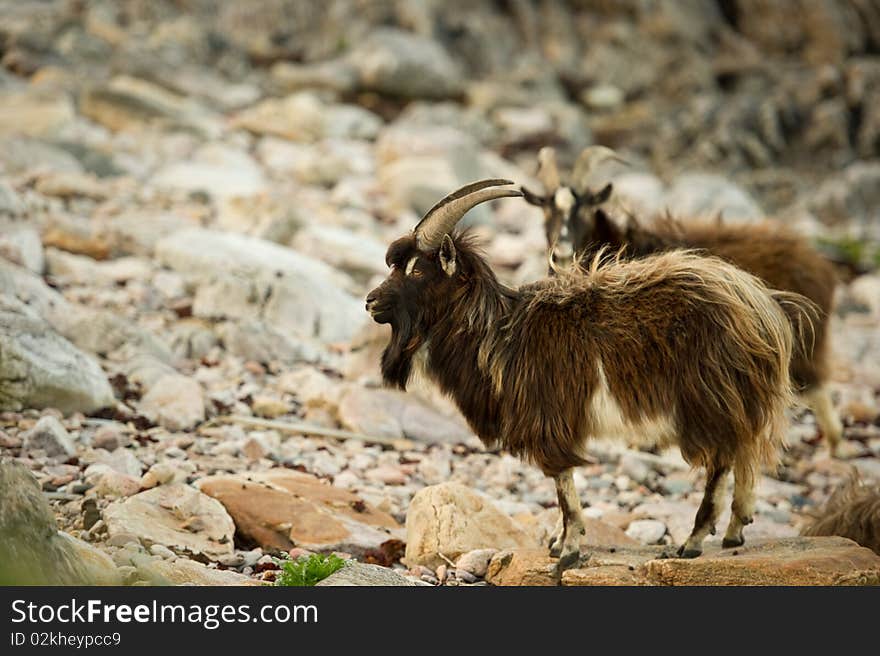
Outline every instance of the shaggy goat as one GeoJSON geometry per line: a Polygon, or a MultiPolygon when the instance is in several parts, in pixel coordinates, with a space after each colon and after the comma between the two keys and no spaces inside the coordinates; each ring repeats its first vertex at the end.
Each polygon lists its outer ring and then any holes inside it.
{"type": "Polygon", "coordinates": [[[544,197],[523,189],[526,201],[544,208],[552,270],[558,261],[565,264],[575,256],[586,266],[600,249],[621,252],[623,258],[639,258],[676,249],[694,249],[702,253],[719,257],[762,279],[768,287],[796,293],[809,299],[815,306],[811,330],[805,333],[806,339],[795,347],[791,370],[794,387],[814,413],[820,430],[827,440],[832,454],[836,453],[843,431],[842,423],[834,410],[826,384],[829,376],[828,326],[836,280],[834,267],[802,238],[783,227],[769,222],[746,225],[725,225],[717,221],[680,222],[668,216],[658,219],[649,229],[627,213],[624,226],[617,225],[601,205],[609,200],[613,186],[606,184],[595,194],[590,193],[588,182],[598,163],[615,157],[612,150],[602,147],[592,147],[584,150],[576,165],[571,188],[561,185],[552,149],[543,148],[539,156],[539,174],[547,193],[544,197]],[[571,197],[574,201],[558,202],[571,197]]]}
{"type": "Polygon", "coordinates": [[[811,523],[802,530],[802,535],[813,536],[828,536],[835,535],[848,538],[880,555],[880,486],[869,486],[860,482],[858,476],[852,476],[847,484],[837,489],[823,507],[813,515],[811,523]]]}
{"type": "Polygon", "coordinates": [[[573,484],[572,468],[585,463],[585,445],[592,437],[638,433],[667,445],[677,444],[687,462],[707,469],[707,484],[691,535],[678,552],[684,557],[698,557],[705,536],[714,531],[726,474],[733,469],[735,481],[731,520],[724,540],[725,547],[743,544],[743,526],[752,521],[755,479],[760,465],[775,463],[785,426],[784,411],[790,399],[788,366],[792,340],[790,324],[770,291],[756,278],[716,258],[704,258],[688,252],[672,252],[630,262],[594,260],[586,273],[575,270],[513,290],[500,284],[469,236],[452,230],[467,210],[486,200],[521,195],[504,180],[488,180],[466,186],[437,203],[410,234],[392,242],[385,257],[392,273],[366,297],[366,307],[376,322],[392,324],[392,335],[380,362],[385,383],[405,389],[415,366],[451,397],[486,446],[498,446],[540,467],[545,474],[554,477],[563,521],[552,548],[560,571],[577,562],[584,533],[581,504],[573,484]]]}

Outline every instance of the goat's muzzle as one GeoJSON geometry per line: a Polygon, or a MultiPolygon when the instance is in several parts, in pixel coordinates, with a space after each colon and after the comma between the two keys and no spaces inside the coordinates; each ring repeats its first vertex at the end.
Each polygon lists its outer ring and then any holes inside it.
{"type": "Polygon", "coordinates": [[[365,309],[370,314],[374,321],[381,324],[390,323],[391,313],[391,309],[386,303],[382,303],[380,290],[377,288],[369,293],[366,299],[365,309]]]}

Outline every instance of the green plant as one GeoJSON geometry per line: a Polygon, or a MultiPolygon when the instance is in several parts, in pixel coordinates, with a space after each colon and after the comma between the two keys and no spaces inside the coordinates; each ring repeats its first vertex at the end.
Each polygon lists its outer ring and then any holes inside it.
{"type": "Polygon", "coordinates": [[[320,554],[312,554],[307,556],[301,556],[295,560],[281,561],[281,572],[276,578],[275,585],[282,586],[309,587],[326,578],[346,565],[346,561],[334,554],[328,556],[320,554]]]}

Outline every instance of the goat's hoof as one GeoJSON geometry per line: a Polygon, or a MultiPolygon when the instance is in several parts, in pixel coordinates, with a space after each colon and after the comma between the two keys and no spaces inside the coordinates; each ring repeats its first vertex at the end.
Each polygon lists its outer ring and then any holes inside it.
{"type": "Polygon", "coordinates": [[[731,538],[725,537],[722,541],[722,548],[725,549],[737,547],[741,546],[745,543],[744,537],[741,536],[736,538],[731,538]]]}
{"type": "Polygon", "coordinates": [[[568,569],[571,569],[579,563],[580,555],[578,551],[574,551],[560,556],[557,562],[556,567],[557,578],[561,578],[562,573],[568,569]]]}
{"type": "Polygon", "coordinates": [[[702,554],[702,549],[686,548],[686,545],[682,545],[677,551],[677,556],[684,559],[690,559],[698,557],[702,554]]]}
{"type": "Polygon", "coordinates": [[[554,543],[549,547],[549,552],[551,557],[558,558],[561,556],[562,548],[561,544],[554,543]]]}

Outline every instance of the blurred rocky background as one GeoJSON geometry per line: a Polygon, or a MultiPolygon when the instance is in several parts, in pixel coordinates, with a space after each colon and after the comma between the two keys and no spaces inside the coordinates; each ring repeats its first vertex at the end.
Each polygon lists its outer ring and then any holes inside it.
{"type": "MultiPolygon", "coordinates": [[[[534,186],[536,150],[553,144],[563,165],[593,142],[616,148],[632,164],[615,172],[615,190],[632,210],[646,217],[667,209],[684,218],[722,213],[724,220],[748,222],[769,216],[805,233],[840,266],[842,280],[833,325],[835,401],[847,427],[841,459],[830,460],[809,412],[793,411],[785,465],[762,479],[757,521],[747,538],[771,540],[737,572],[785,562],[833,584],[878,567],[862,550],[837,538],[796,538],[808,515],[856,471],[868,482],[880,482],[880,120],[880,3],[876,0],[587,0],[407,1],[3,0],[0,4],[0,411],[0,580],[29,582],[248,583],[274,579],[277,554],[339,551],[431,584],[536,583],[547,579],[543,543],[556,513],[553,484],[504,453],[486,453],[450,404],[427,387],[405,395],[381,388],[377,361],[387,334],[364,313],[362,297],[385,274],[384,249],[443,194],[478,177],[506,177],[534,186]]],[[[729,558],[646,566],[644,552],[684,540],[703,484],[674,453],[652,454],[597,442],[576,480],[597,544],[637,553],[593,570],[610,582],[711,582],[730,569],[729,558]]],[[[541,275],[544,245],[540,211],[510,200],[474,210],[469,217],[500,277],[514,285],[541,275]]],[[[582,573],[568,583],[597,582],[582,573]]]]}

